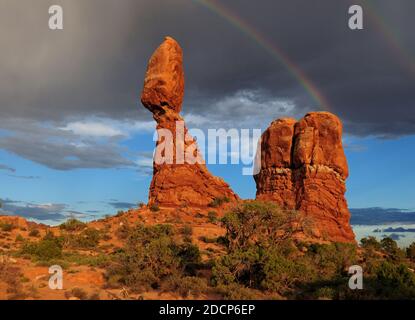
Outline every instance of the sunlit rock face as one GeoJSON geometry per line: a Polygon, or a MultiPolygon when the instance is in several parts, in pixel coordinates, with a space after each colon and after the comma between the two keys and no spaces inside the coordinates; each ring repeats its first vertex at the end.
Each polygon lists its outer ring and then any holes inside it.
{"type": "Polygon", "coordinates": [[[196,141],[190,135],[180,114],[184,93],[184,86],[183,55],[181,46],[172,37],[167,37],[153,54],[149,61],[140,102],[152,113],[159,131],[164,129],[171,133],[172,143],[167,145],[164,138],[158,140],[153,167],[153,176],[149,193],[149,204],[154,205],[174,207],[183,206],[204,207],[209,205],[214,199],[227,197],[230,201],[238,200],[237,196],[222,179],[214,176],[208,171],[198,149],[196,141]],[[157,160],[161,158],[168,159],[163,163],[157,160]],[[186,161],[190,158],[196,161],[186,161]]]}
{"type": "Polygon", "coordinates": [[[342,144],[342,122],[334,115],[327,112],[311,112],[299,121],[289,118],[275,120],[262,135],[260,152],[261,166],[259,173],[254,176],[257,187],[257,200],[274,201],[284,208],[298,210],[310,221],[312,237],[323,240],[343,242],[355,242],[355,237],[350,224],[350,215],[345,197],[346,188],[345,181],[348,176],[348,167],[342,144]]]}

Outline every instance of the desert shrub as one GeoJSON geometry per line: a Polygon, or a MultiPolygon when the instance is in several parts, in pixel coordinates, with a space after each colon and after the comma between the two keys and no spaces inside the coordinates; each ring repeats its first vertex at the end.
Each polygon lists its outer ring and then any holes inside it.
{"type": "Polygon", "coordinates": [[[36,243],[31,242],[24,244],[20,252],[25,255],[29,255],[40,261],[48,261],[53,259],[57,259],[62,257],[63,238],[54,237],[53,235],[47,234],[43,239],[36,243]]]}
{"type": "Polygon", "coordinates": [[[150,207],[150,211],[155,212],[161,211],[160,210],[160,209],[158,205],[156,204],[152,204],[150,207]]]}
{"type": "Polygon", "coordinates": [[[119,210],[115,216],[118,217],[120,217],[124,215],[126,213],[122,210],[119,210]]]}
{"type": "Polygon", "coordinates": [[[39,237],[40,235],[40,231],[37,229],[32,229],[29,233],[29,237],[39,237]]]}
{"type": "Polygon", "coordinates": [[[7,262],[3,261],[4,262],[0,262],[0,281],[6,283],[7,286],[6,293],[9,294],[8,299],[13,300],[18,299],[22,299],[27,298],[23,288],[21,281],[23,275],[19,267],[14,266],[7,262]]]}
{"type": "Polygon", "coordinates": [[[400,260],[405,257],[405,255],[404,251],[399,248],[396,241],[389,237],[388,237],[381,239],[380,244],[382,249],[387,255],[388,253],[389,258],[395,260],[400,260]]]}
{"type": "Polygon", "coordinates": [[[349,267],[357,263],[357,257],[356,246],[352,244],[336,243],[332,243],[330,244],[312,244],[308,246],[308,250],[306,256],[317,269],[317,270],[321,270],[320,277],[329,278],[339,276],[343,274],[347,274],[349,267]]]}
{"type": "Polygon", "coordinates": [[[285,212],[275,205],[271,203],[253,201],[237,205],[221,220],[226,229],[226,234],[224,243],[228,243],[228,253],[216,262],[212,271],[212,281],[217,286],[228,286],[236,283],[254,289],[280,291],[288,288],[300,278],[305,275],[305,264],[296,264],[293,260],[299,251],[289,239],[292,234],[296,229],[294,222],[299,222],[297,212],[285,212]]]}
{"type": "Polygon", "coordinates": [[[0,223],[0,230],[4,232],[10,232],[15,229],[16,229],[16,226],[14,224],[10,223],[0,223]]]}
{"type": "Polygon", "coordinates": [[[412,261],[415,262],[415,242],[414,242],[406,249],[406,253],[407,257],[408,258],[412,261]]]}
{"type": "Polygon", "coordinates": [[[118,239],[123,240],[127,239],[131,233],[132,232],[132,228],[130,227],[128,223],[122,223],[120,227],[117,229],[115,233],[118,239]]]}
{"type": "Polygon", "coordinates": [[[182,235],[186,237],[191,237],[193,234],[193,229],[190,225],[186,225],[180,230],[182,235]]]}
{"type": "Polygon", "coordinates": [[[214,223],[217,221],[218,216],[217,212],[213,211],[209,211],[208,214],[208,218],[209,222],[214,223]]]}
{"type": "Polygon", "coordinates": [[[18,242],[23,242],[25,240],[21,234],[18,234],[16,237],[15,241],[18,242]]]}
{"type": "Polygon", "coordinates": [[[376,292],[377,296],[381,298],[392,299],[415,299],[415,274],[409,270],[408,266],[404,264],[399,264],[388,261],[384,261],[377,269],[375,275],[375,284],[376,292]]]}
{"type": "Polygon", "coordinates": [[[315,296],[318,299],[326,299],[330,300],[335,299],[338,295],[338,293],[336,289],[332,287],[326,286],[316,289],[315,296]]]}
{"type": "Polygon", "coordinates": [[[227,197],[225,196],[223,197],[218,197],[214,198],[210,204],[207,206],[214,208],[215,208],[219,207],[225,203],[229,203],[230,201],[231,200],[227,197]]]}
{"type": "Polygon", "coordinates": [[[348,267],[356,263],[357,259],[356,245],[336,243],[328,244],[306,244],[292,241],[292,235],[298,230],[307,231],[307,224],[299,216],[297,212],[282,210],[272,203],[253,201],[238,205],[225,215],[222,221],[227,233],[221,242],[227,245],[227,254],[216,260],[212,269],[212,283],[217,287],[225,288],[236,285],[252,290],[257,290],[291,298],[296,298],[300,293],[311,298],[322,294],[316,292],[323,284],[327,284],[327,291],[335,291],[341,280],[347,286],[347,275],[348,267]]]}
{"type": "Polygon", "coordinates": [[[170,291],[179,293],[184,299],[190,296],[197,297],[204,293],[208,292],[209,290],[207,279],[196,277],[192,277],[184,276],[186,277],[174,276],[170,276],[162,285],[162,289],[166,291],[170,291]]]}
{"type": "Polygon", "coordinates": [[[361,246],[366,249],[381,250],[381,245],[379,241],[374,237],[373,236],[369,236],[369,237],[362,238],[360,241],[361,242],[361,246]]]}
{"type": "Polygon", "coordinates": [[[199,237],[200,240],[206,243],[217,243],[218,238],[211,238],[204,236],[199,237]]]}
{"type": "Polygon", "coordinates": [[[286,294],[296,287],[296,283],[302,283],[313,280],[314,272],[309,264],[307,260],[301,260],[298,255],[299,253],[295,248],[291,248],[292,244],[286,243],[287,248],[283,248],[283,246],[263,248],[253,244],[248,247],[233,249],[225,256],[218,260],[212,270],[212,281],[216,286],[225,285],[239,284],[251,289],[266,290],[282,294],[286,294]]]}
{"type": "Polygon", "coordinates": [[[86,265],[92,267],[104,268],[108,266],[111,262],[111,258],[109,255],[105,254],[86,255],[76,251],[65,251],[63,254],[60,262],[65,263],[69,265],[73,264],[80,265],[86,265]]]}
{"type": "Polygon", "coordinates": [[[98,245],[101,238],[101,234],[99,230],[92,228],[87,228],[80,233],[75,235],[76,234],[70,234],[65,237],[66,242],[68,246],[72,248],[85,249],[89,249],[94,248],[98,245]]]}
{"type": "Polygon", "coordinates": [[[61,230],[64,230],[70,232],[80,231],[86,228],[86,224],[74,218],[70,218],[72,219],[69,219],[64,223],[59,226],[61,230]]]}
{"type": "Polygon", "coordinates": [[[201,261],[201,256],[200,251],[198,247],[190,243],[186,243],[179,245],[175,244],[174,249],[174,254],[179,260],[179,264],[181,268],[182,273],[190,275],[195,275],[197,268],[201,261]]]}
{"type": "Polygon", "coordinates": [[[116,283],[125,285],[136,291],[152,288],[160,288],[162,283],[170,277],[184,275],[188,272],[192,272],[194,265],[200,261],[200,254],[198,248],[189,243],[179,244],[174,240],[174,231],[171,225],[163,225],[147,226],[139,225],[134,228],[131,228],[124,248],[118,252],[114,258],[114,263],[107,268],[106,278],[114,286],[116,283]]]}
{"type": "Polygon", "coordinates": [[[240,248],[249,247],[252,243],[262,247],[274,246],[283,241],[291,237],[294,232],[305,227],[298,213],[294,211],[285,211],[281,209],[273,203],[267,202],[251,201],[235,206],[230,212],[226,214],[222,220],[223,224],[226,229],[226,237],[230,247],[235,248],[240,248]]]}
{"type": "Polygon", "coordinates": [[[72,297],[74,297],[80,300],[86,300],[88,299],[88,295],[86,291],[85,290],[81,288],[76,287],[74,288],[73,288],[69,291],[65,292],[65,297],[68,299],[72,297]]]}
{"type": "Polygon", "coordinates": [[[141,202],[139,202],[138,205],[139,208],[143,208],[147,205],[145,203],[141,202]]]}

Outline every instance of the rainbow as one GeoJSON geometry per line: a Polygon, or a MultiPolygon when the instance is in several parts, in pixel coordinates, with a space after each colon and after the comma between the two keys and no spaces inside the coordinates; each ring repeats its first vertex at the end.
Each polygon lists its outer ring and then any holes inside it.
{"type": "Polygon", "coordinates": [[[281,63],[300,84],[323,110],[330,111],[329,103],[327,99],[318,87],[313,83],[299,66],[292,60],[291,60],[283,50],[267,38],[252,26],[236,14],[232,12],[226,7],[215,0],[193,0],[197,3],[202,5],[208,9],[226,20],[249,37],[268,52],[281,63]]]}
{"type": "Polygon", "coordinates": [[[415,74],[415,61],[412,57],[410,53],[406,50],[404,45],[399,41],[399,36],[395,34],[392,28],[389,27],[386,20],[380,13],[376,8],[374,4],[369,0],[363,2],[367,9],[369,19],[372,23],[377,29],[378,33],[380,33],[384,38],[391,51],[395,53],[395,55],[402,59],[399,60],[404,68],[409,71],[413,74],[415,74]]]}

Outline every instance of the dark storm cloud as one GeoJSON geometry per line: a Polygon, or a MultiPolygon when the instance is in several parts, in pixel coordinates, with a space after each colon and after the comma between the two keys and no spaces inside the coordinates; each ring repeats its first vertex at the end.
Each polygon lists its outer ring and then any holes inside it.
{"type": "MultiPolygon", "coordinates": [[[[2,43],[0,54],[0,118],[20,118],[40,121],[64,121],[93,115],[115,119],[151,120],[150,114],[139,105],[138,99],[148,58],[165,36],[169,34],[178,40],[184,48],[187,86],[184,114],[200,115],[214,122],[218,118],[237,127],[247,118],[254,119],[257,101],[245,103],[226,103],[241,92],[261,92],[262,106],[257,122],[251,121],[250,126],[265,127],[275,117],[283,115],[302,115],[305,111],[320,109],[318,105],[281,62],[228,21],[194,1],[186,0],[167,1],[161,0],[68,0],[52,1],[64,7],[64,31],[50,31],[47,27],[47,7],[53,3],[47,0],[3,0],[0,5],[0,39],[2,43]],[[269,101],[290,101],[295,107],[281,110],[278,103],[267,105],[269,101]]],[[[409,69],[415,46],[413,37],[415,2],[407,0],[391,1],[372,1],[371,7],[375,8],[391,33],[396,35],[400,49],[396,49],[369,16],[369,2],[340,0],[246,1],[237,0],[219,1],[284,51],[291,60],[303,70],[330,102],[331,110],[342,117],[347,132],[358,135],[377,135],[388,137],[415,133],[415,75],[409,69]],[[352,32],[347,26],[347,10],[350,4],[361,3],[365,10],[365,30],[352,32]]],[[[9,141],[8,148],[22,148],[25,142],[18,139],[9,141]]],[[[30,150],[16,153],[26,157],[37,158],[30,150]]],[[[62,160],[56,167],[66,168],[71,165],[62,160]]],[[[45,159],[35,159],[43,164],[45,159]]],[[[46,152],[50,145],[45,145],[46,152]]]]}
{"type": "Polygon", "coordinates": [[[57,221],[65,219],[64,212],[67,206],[63,204],[46,204],[42,205],[29,203],[22,203],[18,201],[6,200],[1,200],[2,204],[2,208],[0,210],[0,214],[5,215],[14,215],[20,216],[26,218],[31,218],[44,221],[49,220],[57,221]]]}

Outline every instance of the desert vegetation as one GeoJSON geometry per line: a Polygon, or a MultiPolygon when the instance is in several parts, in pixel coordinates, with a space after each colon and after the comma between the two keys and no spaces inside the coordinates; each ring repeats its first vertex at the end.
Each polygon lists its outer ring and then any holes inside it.
{"type": "Polygon", "coordinates": [[[106,272],[107,286],[126,287],[138,293],[148,290],[158,290],[178,293],[184,297],[204,295],[230,299],[373,299],[415,298],[415,277],[413,271],[413,244],[406,252],[398,248],[394,240],[386,238],[379,242],[373,238],[363,239],[361,246],[341,243],[308,243],[294,240],[293,236],[300,228],[303,232],[307,225],[295,211],[284,211],[272,203],[253,201],[236,206],[220,220],[227,233],[224,237],[215,238],[201,237],[204,243],[214,243],[223,249],[225,253],[214,256],[205,253],[189,240],[191,233],[187,225],[177,231],[170,225],[160,225],[150,226],[138,225],[134,227],[124,228],[124,236],[127,240],[125,246],[113,256],[112,261],[106,272]],[[348,288],[348,268],[356,264],[361,265],[365,273],[365,289],[353,291],[348,288]]]}
{"type": "MultiPolygon", "coordinates": [[[[330,242],[324,243],[310,242],[305,239],[296,237],[297,233],[307,234],[312,223],[303,219],[299,212],[283,210],[273,203],[256,201],[245,201],[230,207],[220,214],[210,208],[193,224],[184,215],[179,219],[166,218],[164,223],[144,223],[150,217],[157,221],[163,216],[163,210],[157,215],[148,207],[148,215],[143,214],[130,216],[128,212],[113,218],[107,218],[96,226],[71,219],[56,228],[23,227],[6,227],[2,233],[9,241],[10,245],[3,247],[10,259],[22,259],[31,265],[47,267],[56,264],[62,266],[66,274],[75,274],[83,267],[103,277],[100,286],[87,291],[83,286],[68,287],[63,298],[85,300],[106,298],[123,299],[134,299],[142,297],[147,293],[168,294],[170,298],[265,299],[415,299],[415,243],[403,250],[389,237],[379,241],[372,237],[362,239],[360,245],[330,242]],[[349,290],[348,283],[350,278],[349,267],[355,265],[362,266],[364,274],[364,290],[349,290]],[[221,231],[217,233],[205,233],[206,227],[221,231]]],[[[37,290],[19,267],[6,259],[1,265],[0,287],[3,283],[9,299],[39,297],[37,290]]]]}

